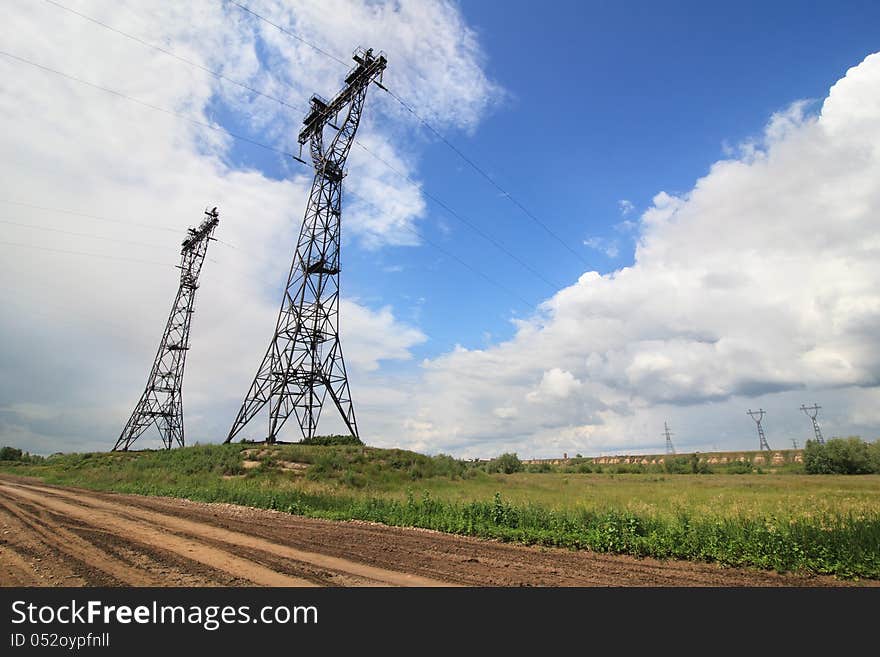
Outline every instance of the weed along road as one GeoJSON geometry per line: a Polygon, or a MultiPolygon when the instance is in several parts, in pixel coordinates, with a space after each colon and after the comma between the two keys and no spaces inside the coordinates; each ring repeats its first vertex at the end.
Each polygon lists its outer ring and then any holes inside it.
{"type": "Polygon", "coordinates": [[[513,545],[423,530],[399,528],[363,522],[340,522],[305,518],[285,513],[225,504],[206,504],[186,500],[98,492],[48,485],[4,475],[0,479],[0,583],[6,586],[464,586],[839,586],[847,583],[828,577],[810,577],[689,562],[659,560],[513,545]]]}

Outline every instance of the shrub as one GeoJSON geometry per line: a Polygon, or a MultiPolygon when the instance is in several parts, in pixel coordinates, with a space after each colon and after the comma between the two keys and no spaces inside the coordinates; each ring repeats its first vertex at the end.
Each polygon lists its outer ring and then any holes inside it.
{"type": "Polygon", "coordinates": [[[314,436],[310,438],[303,438],[299,444],[310,445],[364,445],[357,437],[350,435],[327,435],[325,436],[314,436]]]}
{"type": "Polygon", "coordinates": [[[736,461],[725,467],[726,468],[725,472],[728,474],[752,474],[752,466],[750,462],[746,461],[736,461]]]}
{"type": "Polygon", "coordinates": [[[3,446],[5,447],[0,448],[0,461],[22,461],[22,450],[20,449],[8,446],[3,446]]]}
{"type": "Polygon", "coordinates": [[[429,463],[431,470],[431,476],[446,476],[454,478],[463,476],[467,467],[464,461],[460,460],[448,455],[440,453],[432,457],[429,463]]]}
{"type": "Polygon", "coordinates": [[[806,473],[811,474],[829,474],[833,473],[829,457],[825,446],[813,440],[807,440],[805,446],[803,456],[804,465],[806,473]]]}
{"type": "Polygon", "coordinates": [[[868,445],[870,466],[871,465],[872,472],[880,474],[880,439],[878,439],[868,445]]]}
{"type": "Polygon", "coordinates": [[[505,453],[496,458],[491,460],[487,465],[487,473],[494,473],[501,472],[505,474],[510,474],[523,471],[523,464],[515,453],[505,453]]]}
{"type": "Polygon", "coordinates": [[[692,474],[710,474],[711,470],[707,462],[701,461],[697,453],[691,454],[690,462],[690,466],[692,474]]]}
{"type": "Polygon", "coordinates": [[[664,469],[666,473],[673,474],[684,474],[692,471],[690,460],[686,457],[682,456],[677,456],[675,457],[667,457],[664,462],[664,469]]]}
{"type": "Polygon", "coordinates": [[[809,474],[866,474],[880,471],[877,467],[877,448],[869,445],[859,437],[853,436],[846,438],[833,438],[827,441],[824,445],[812,440],[807,441],[804,452],[804,461],[805,471],[809,474]]]}
{"type": "Polygon", "coordinates": [[[612,470],[615,474],[641,474],[645,472],[645,467],[641,464],[636,463],[634,464],[619,464],[613,467],[612,470]]]}

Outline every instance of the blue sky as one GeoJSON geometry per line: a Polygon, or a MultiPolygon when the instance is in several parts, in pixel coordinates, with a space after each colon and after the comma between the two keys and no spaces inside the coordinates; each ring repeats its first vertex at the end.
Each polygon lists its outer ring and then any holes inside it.
{"type": "MultiPolygon", "coordinates": [[[[880,166],[880,7],[877,3],[515,2],[251,0],[254,10],[346,61],[358,44],[388,51],[387,85],[543,222],[566,246],[547,233],[378,88],[371,90],[358,139],[418,184],[418,190],[354,147],[345,186],[342,329],[355,405],[367,442],[471,457],[516,450],[524,456],[663,450],[662,425],[667,420],[683,449],[754,448],[756,439],[746,408],[763,406],[772,447],[804,440],[811,428],[798,405],[820,402],[826,434],[880,435],[880,311],[877,228],[880,166]],[[539,274],[532,273],[438,206],[429,196],[438,197],[539,274]],[[455,258],[513,292],[506,293],[455,258]]],[[[143,384],[176,284],[179,239],[162,229],[196,224],[205,205],[219,205],[222,218],[200,288],[185,383],[187,434],[206,443],[222,440],[269,339],[303,212],[311,172],[287,158],[6,57],[0,57],[0,106],[9,128],[1,138],[0,201],[8,201],[0,242],[3,315],[0,326],[0,439],[39,452],[112,446],[143,384]],[[115,219],[117,223],[37,209],[35,205],[115,219]]],[[[45,1],[13,0],[0,34],[6,52],[283,150],[293,150],[302,116],[45,1]]],[[[61,4],[284,101],[304,108],[313,92],[330,98],[340,87],[346,68],[226,2],[59,0],[61,4]]]]}
{"type": "MultiPolygon", "coordinates": [[[[619,200],[629,199],[636,207],[628,219],[634,220],[659,190],[686,192],[724,152],[724,148],[760,133],[772,113],[798,99],[821,99],[835,80],[878,45],[880,8],[876,3],[741,2],[723,7],[716,3],[508,2],[501,12],[496,2],[464,2],[459,7],[478,35],[485,52],[487,73],[505,89],[493,110],[472,134],[447,130],[444,134],[581,254],[588,267],[604,273],[632,263],[634,242],[614,227],[622,221],[619,200]],[[613,258],[582,244],[590,236],[618,242],[620,255],[613,258]]],[[[510,311],[527,312],[518,301],[425,245],[417,249],[399,248],[380,253],[349,251],[345,256],[353,272],[349,290],[364,298],[389,300],[403,309],[424,296],[426,303],[418,305],[418,320],[431,338],[415,352],[430,358],[458,344],[482,347],[486,331],[498,339],[511,336],[510,311]],[[382,274],[382,266],[401,265],[406,273],[382,274]]],[[[585,266],[436,139],[423,149],[419,170],[426,189],[448,202],[553,281],[571,285],[585,266]]],[[[494,278],[514,286],[527,300],[540,301],[553,290],[431,202],[424,233],[494,278]]],[[[391,61],[386,80],[394,86],[394,65],[391,61]]]]}

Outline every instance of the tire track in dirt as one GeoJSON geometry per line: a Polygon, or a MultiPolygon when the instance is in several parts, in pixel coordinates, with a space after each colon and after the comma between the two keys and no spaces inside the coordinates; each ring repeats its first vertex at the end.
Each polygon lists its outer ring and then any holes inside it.
{"type": "Polygon", "coordinates": [[[42,540],[42,545],[62,555],[66,564],[78,563],[77,571],[97,575],[108,572],[117,576],[109,581],[104,578],[88,583],[102,585],[173,586],[186,586],[247,585],[249,581],[180,557],[174,553],[134,540],[131,536],[119,537],[106,531],[30,503],[21,501],[7,502],[0,501],[0,512],[4,511],[20,520],[22,524],[18,535],[25,535],[29,529],[42,540]],[[70,549],[70,544],[76,544],[88,543],[87,553],[70,549]],[[101,566],[106,563],[115,564],[115,570],[101,566]],[[59,545],[58,536],[64,539],[59,545]],[[89,563],[100,564],[93,567],[89,563]]]}
{"type": "Polygon", "coordinates": [[[312,580],[279,572],[279,565],[284,571],[299,563],[299,570],[310,570],[310,575],[325,584],[346,585],[445,586],[445,582],[359,563],[336,557],[295,549],[289,546],[203,523],[107,501],[87,494],[18,483],[0,485],[0,492],[39,502],[48,509],[82,519],[92,517],[113,533],[152,539],[158,534],[165,537],[164,548],[229,572],[235,572],[255,583],[272,586],[316,586],[312,580]],[[286,567],[278,561],[287,561],[286,567]]]}
{"type": "Polygon", "coordinates": [[[10,509],[10,503],[0,505],[0,525],[2,529],[0,540],[0,584],[21,586],[98,585],[121,585],[118,581],[113,580],[102,571],[91,569],[63,552],[52,542],[47,544],[25,524],[10,509]],[[84,576],[88,572],[95,576],[84,576]]]}
{"type": "MultiPolygon", "coordinates": [[[[112,513],[84,506],[75,502],[60,501],[50,494],[46,494],[38,487],[18,485],[13,486],[0,484],[0,492],[14,498],[22,498],[69,517],[98,524],[100,528],[120,536],[136,536],[138,540],[155,545],[184,557],[241,577],[255,584],[267,586],[315,586],[311,581],[274,572],[270,569],[193,540],[174,535],[149,526],[119,519],[112,513]]],[[[96,559],[94,565],[102,570],[109,568],[107,554],[96,559]]]]}
{"type": "Polygon", "coordinates": [[[57,545],[59,550],[69,558],[81,563],[97,564],[96,567],[108,575],[119,584],[129,586],[157,586],[161,584],[160,579],[137,569],[133,569],[130,564],[119,560],[111,556],[91,542],[84,539],[64,527],[57,516],[34,505],[9,503],[0,500],[0,504],[5,512],[13,516],[28,530],[32,532],[45,544],[57,545]]]}
{"type": "MultiPolygon", "coordinates": [[[[129,536],[122,538],[102,529],[96,529],[45,509],[40,509],[28,503],[19,502],[17,506],[31,511],[31,515],[41,513],[60,525],[66,526],[80,538],[85,539],[100,550],[124,562],[123,568],[134,568],[147,573],[155,581],[133,582],[123,579],[123,583],[130,585],[155,586],[167,585],[169,579],[173,579],[173,586],[247,585],[251,582],[191,560],[184,559],[176,554],[136,540],[129,536]]],[[[219,541],[207,539],[199,539],[204,543],[258,563],[276,572],[298,577],[302,576],[316,584],[326,586],[375,586],[378,582],[339,572],[332,572],[318,568],[309,563],[287,560],[266,552],[250,550],[219,541]]],[[[139,522],[138,518],[129,514],[119,513],[120,517],[139,522]]],[[[40,535],[49,538],[53,535],[49,532],[39,531],[40,535]]],[[[36,529],[30,522],[24,529],[36,529]]],[[[0,500],[0,511],[5,504],[0,500]]],[[[65,550],[69,556],[73,553],[69,550],[65,550]]]]}

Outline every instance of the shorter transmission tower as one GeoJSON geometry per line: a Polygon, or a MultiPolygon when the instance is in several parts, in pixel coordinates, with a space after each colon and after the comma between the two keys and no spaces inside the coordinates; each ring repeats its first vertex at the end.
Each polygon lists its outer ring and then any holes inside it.
{"type": "Polygon", "coordinates": [[[798,443],[796,439],[792,438],[793,449],[797,450],[798,448],[798,443]]]}
{"type": "Polygon", "coordinates": [[[668,426],[667,422],[664,422],[664,431],[662,435],[664,435],[666,440],[666,455],[675,455],[675,449],[672,442],[671,436],[673,435],[668,426]]]}
{"type": "Polygon", "coordinates": [[[750,409],[746,412],[756,421],[759,440],[759,448],[761,451],[765,450],[770,451],[770,448],[766,440],[765,434],[762,426],[762,422],[765,412],[762,408],[757,411],[752,411],[750,409]]]}
{"type": "Polygon", "coordinates": [[[812,421],[813,428],[816,439],[819,444],[824,444],[824,439],[817,420],[818,412],[821,408],[821,407],[814,403],[813,406],[808,407],[802,404],[800,408],[812,421]]]}
{"type": "Polygon", "coordinates": [[[197,228],[189,228],[186,239],[182,243],[179,288],[152,367],[145,390],[123,430],[113,449],[126,451],[153,423],[158,428],[165,448],[169,449],[175,444],[184,447],[184,433],[182,399],[182,384],[186,352],[189,348],[190,326],[198,280],[211,236],[219,221],[219,214],[215,208],[205,211],[206,217],[197,228]]]}

